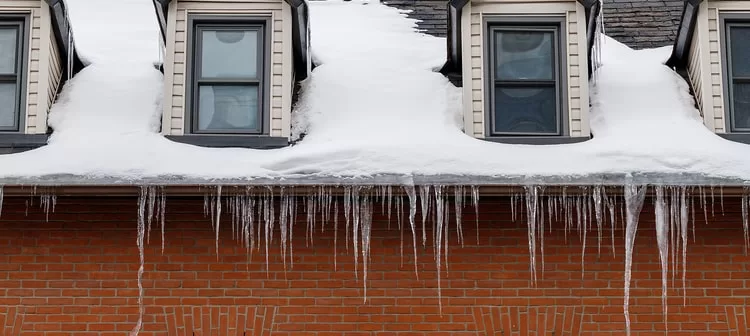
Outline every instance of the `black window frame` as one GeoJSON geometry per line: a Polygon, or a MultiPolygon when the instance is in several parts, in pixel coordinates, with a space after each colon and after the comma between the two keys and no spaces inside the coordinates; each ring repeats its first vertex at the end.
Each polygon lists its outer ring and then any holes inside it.
{"type": "Polygon", "coordinates": [[[245,16],[197,15],[190,15],[188,21],[188,71],[186,71],[186,106],[184,134],[201,135],[270,135],[270,112],[271,50],[271,17],[245,16]],[[259,65],[258,78],[220,78],[202,79],[200,73],[202,46],[201,33],[206,30],[223,30],[245,29],[258,31],[258,61],[259,65]],[[198,126],[199,110],[199,90],[201,85],[242,85],[240,84],[257,85],[258,89],[258,103],[257,118],[259,128],[251,130],[235,129],[223,129],[200,130],[198,126]]]}
{"type": "Polygon", "coordinates": [[[485,18],[484,31],[486,35],[484,40],[485,44],[484,52],[485,63],[485,138],[519,138],[538,137],[557,138],[569,136],[569,115],[567,107],[567,49],[565,44],[566,38],[566,18],[562,16],[536,17],[498,16],[485,18]],[[540,81],[536,80],[522,81],[500,81],[496,79],[495,59],[496,61],[495,34],[499,31],[541,31],[553,33],[554,62],[554,81],[540,81]],[[498,132],[494,129],[496,116],[495,105],[495,88],[497,84],[512,87],[550,87],[550,82],[554,82],[556,97],[557,132],[498,132]]]}
{"type": "Polygon", "coordinates": [[[29,54],[28,50],[29,40],[29,19],[28,15],[14,15],[4,14],[0,16],[0,27],[13,27],[17,30],[16,41],[16,56],[15,73],[11,74],[0,74],[0,83],[12,83],[16,84],[16,107],[14,112],[15,116],[14,125],[10,127],[0,126],[0,132],[5,133],[19,133],[24,131],[25,123],[25,119],[27,87],[26,82],[28,67],[28,58],[29,54]]]}
{"type": "Polygon", "coordinates": [[[735,127],[735,122],[734,83],[750,84],[750,77],[739,77],[733,75],[733,62],[731,48],[732,47],[731,28],[737,27],[746,28],[750,28],[750,15],[744,14],[722,14],[720,20],[720,34],[722,58],[722,66],[723,76],[722,80],[724,99],[724,105],[725,133],[750,133],[750,127],[746,128],[735,127]]]}

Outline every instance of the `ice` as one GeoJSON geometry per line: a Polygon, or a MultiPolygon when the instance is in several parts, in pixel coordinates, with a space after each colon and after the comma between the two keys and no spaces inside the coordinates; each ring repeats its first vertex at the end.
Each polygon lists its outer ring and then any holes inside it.
{"type": "Polygon", "coordinates": [[[471,194],[472,202],[474,206],[475,214],[476,233],[476,237],[477,245],[478,245],[480,240],[479,225],[479,190],[478,186],[474,185],[473,185],[469,188],[471,188],[471,194]]]}
{"type": "Polygon", "coordinates": [[[683,265],[682,274],[683,300],[683,305],[687,306],[686,281],[687,260],[688,230],[688,224],[689,220],[688,213],[687,190],[685,186],[680,187],[680,232],[682,243],[682,267],[683,265]]]}
{"type": "Polygon", "coordinates": [[[750,198],[748,195],[748,187],[745,187],[744,193],[742,199],[742,218],[744,235],[745,249],[745,255],[749,254],[748,253],[748,246],[750,246],[750,230],[748,214],[748,210],[750,198]]]}
{"type": "Polygon", "coordinates": [[[454,190],[454,202],[455,208],[456,228],[457,232],[458,240],[462,247],[464,247],[464,238],[462,224],[462,216],[464,193],[464,186],[455,186],[453,190],[454,190]]]}
{"type": "Polygon", "coordinates": [[[215,210],[215,223],[214,227],[215,233],[215,247],[217,255],[217,260],[218,262],[219,243],[220,225],[222,206],[221,202],[222,194],[222,186],[220,185],[216,187],[215,210]]]}
{"type": "Polygon", "coordinates": [[[434,188],[436,207],[436,227],[434,246],[435,244],[436,258],[437,281],[438,289],[438,300],[440,312],[442,315],[442,302],[441,279],[441,263],[442,265],[441,253],[443,234],[443,226],[446,225],[445,210],[444,208],[445,204],[445,200],[443,197],[443,186],[435,186],[434,188]]]}
{"type": "Polygon", "coordinates": [[[45,190],[40,196],[40,207],[44,210],[45,214],[46,221],[49,221],[49,216],[50,212],[54,212],[55,207],[57,199],[57,197],[53,190],[45,190]]]}
{"type": "Polygon", "coordinates": [[[630,184],[624,187],[624,195],[626,211],[626,215],[625,260],[624,289],[624,314],[626,322],[626,334],[630,336],[631,327],[629,310],[630,288],[633,253],[639,218],[645,197],[647,188],[644,186],[638,186],[630,184]]]}
{"type": "Polygon", "coordinates": [[[669,255],[669,242],[668,238],[669,234],[669,227],[667,224],[668,219],[665,209],[665,202],[664,187],[658,186],[655,189],[656,196],[655,205],[655,219],[657,243],[659,252],[659,256],[661,268],[662,284],[662,305],[665,328],[667,328],[668,307],[667,304],[667,278],[669,255]]]}
{"type": "Polygon", "coordinates": [[[362,251],[363,273],[364,301],[367,302],[367,291],[368,271],[368,267],[370,259],[370,244],[372,221],[372,199],[370,195],[365,195],[361,202],[360,214],[361,226],[361,239],[362,251]]]}
{"type": "Polygon", "coordinates": [[[527,217],[528,235],[528,242],[530,258],[530,269],[532,284],[535,285],[537,281],[536,254],[536,243],[537,217],[537,213],[539,205],[539,187],[534,185],[529,186],[525,186],[526,196],[527,217]]]}
{"type": "Polygon", "coordinates": [[[422,226],[422,240],[423,248],[426,247],[426,224],[429,212],[430,206],[430,185],[424,185],[419,187],[420,198],[421,202],[422,226]]]}
{"type": "Polygon", "coordinates": [[[0,185],[0,216],[2,215],[2,211],[4,200],[4,186],[0,185]]]}
{"type": "Polygon", "coordinates": [[[145,258],[144,254],[144,240],[146,232],[146,212],[147,200],[150,195],[150,187],[141,186],[138,201],[137,235],[136,242],[139,253],[139,261],[140,263],[137,274],[138,298],[139,313],[137,322],[130,334],[130,336],[137,336],[142,328],[143,324],[143,318],[145,310],[143,299],[144,299],[142,279],[143,278],[145,258]]]}
{"type": "Polygon", "coordinates": [[[339,222],[338,206],[339,202],[334,200],[334,206],[333,204],[334,212],[334,270],[337,270],[337,259],[338,251],[337,253],[338,239],[338,220],[339,222]]]}
{"type": "Polygon", "coordinates": [[[411,186],[404,186],[404,192],[408,195],[409,201],[409,221],[411,229],[412,235],[413,244],[414,262],[414,268],[415,276],[417,279],[419,278],[418,273],[417,236],[415,226],[416,226],[415,221],[416,212],[417,204],[417,197],[415,188],[412,184],[411,186]]]}
{"type": "Polygon", "coordinates": [[[604,210],[602,198],[604,188],[599,185],[594,187],[593,194],[594,208],[596,220],[597,229],[598,237],[598,243],[597,250],[599,256],[601,253],[602,234],[603,222],[603,212],[604,210]]]}

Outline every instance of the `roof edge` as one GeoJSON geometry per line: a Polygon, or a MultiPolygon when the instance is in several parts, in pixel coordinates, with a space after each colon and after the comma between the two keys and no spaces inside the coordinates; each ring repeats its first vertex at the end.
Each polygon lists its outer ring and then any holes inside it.
{"type": "Polygon", "coordinates": [[[82,70],[86,66],[80,57],[75,47],[75,43],[66,5],[64,0],[44,0],[50,7],[53,34],[56,42],[60,49],[60,57],[62,64],[62,75],[57,94],[59,93],[66,81],[82,70]]]}
{"type": "Polygon", "coordinates": [[[685,70],[687,66],[696,24],[699,10],[699,6],[704,0],[684,0],[684,6],[680,24],[677,33],[670,58],[667,60],[666,65],[677,70],[685,70]]]}

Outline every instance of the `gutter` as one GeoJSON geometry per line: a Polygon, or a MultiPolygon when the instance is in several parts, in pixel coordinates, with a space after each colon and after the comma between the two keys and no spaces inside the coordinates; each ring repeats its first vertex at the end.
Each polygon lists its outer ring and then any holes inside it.
{"type": "MultiPolygon", "coordinates": [[[[305,0],[283,0],[290,5],[292,14],[292,46],[295,80],[300,81],[306,79],[314,66],[312,63],[310,55],[310,42],[309,11],[308,6],[305,0]]],[[[174,0],[152,0],[160,29],[162,40],[166,45],[166,39],[168,12],[169,4],[174,0]]],[[[159,66],[160,69],[163,74],[163,66],[159,66]]]]}
{"type": "MultiPolygon", "coordinates": [[[[461,23],[462,11],[465,6],[471,0],[450,0],[447,7],[448,15],[447,58],[446,62],[439,72],[450,79],[461,78],[462,74],[462,38],[461,23]]],[[[591,54],[600,10],[601,10],[601,0],[578,0],[584,7],[586,11],[587,27],[588,52],[589,76],[591,76],[593,71],[592,56],[591,54]]]]}

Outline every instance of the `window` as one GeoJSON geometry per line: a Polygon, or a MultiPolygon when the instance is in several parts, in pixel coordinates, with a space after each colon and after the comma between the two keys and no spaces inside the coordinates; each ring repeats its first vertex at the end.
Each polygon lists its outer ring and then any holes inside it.
{"type": "Polygon", "coordinates": [[[267,80],[265,21],[236,19],[212,19],[200,20],[196,19],[193,24],[193,36],[191,108],[191,116],[188,129],[195,134],[262,134],[266,133],[265,119],[267,104],[264,98],[266,89],[264,85],[267,80]]]}
{"type": "Polygon", "coordinates": [[[490,136],[561,136],[565,134],[565,125],[562,105],[563,99],[562,94],[563,90],[561,70],[561,28],[560,19],[550,23],[528,22],[490,22],[488,26],[488,78],[490,82],[488,86],[488,132],[490,136]]]}
{"type": "Polygon", "coordinates": [[[727,65],[727,79],[726,77],[728,95],[729,109],[728,127],[730,132],[750,132],[750,61],[750,23],[726,22],[726,28],[727,56],[728,60],[727,65]]]}
{"type": "Polygon", "coordinates": [[[22,122],[21,113],[23,109],[25,89],[24,81],[25,57],[25,19],[17,17],[0,17],[0,131],[20,131],[22,122]]]}

